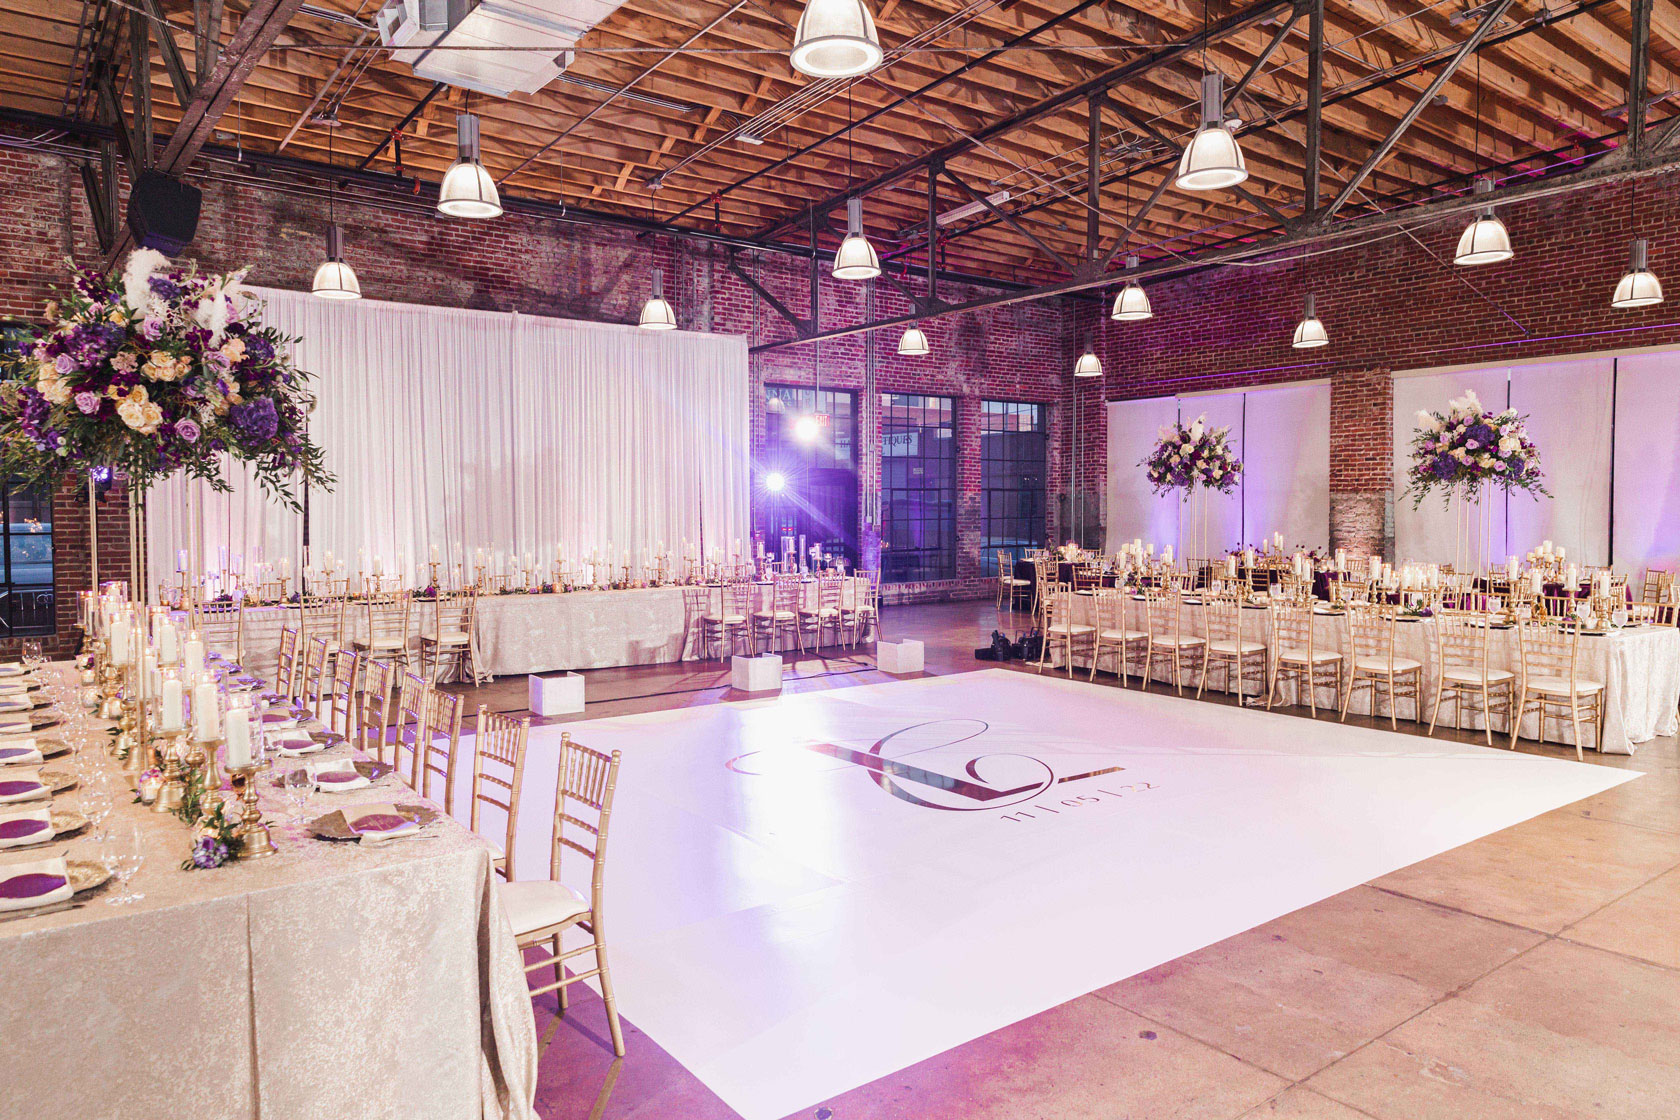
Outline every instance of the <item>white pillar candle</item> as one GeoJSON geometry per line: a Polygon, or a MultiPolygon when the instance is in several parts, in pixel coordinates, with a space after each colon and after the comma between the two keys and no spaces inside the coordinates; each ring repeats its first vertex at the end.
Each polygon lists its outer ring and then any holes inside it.
{"type": "Polygon", "coordinates": [[[119,617],[110,624],[110,645],[109,652],[112,664],[118,667],[125,667],[131,662],[131,635],[130,626],[127,620],[119,617]]]}
{"type": "Polygon", "coordinates": [[[159,660],[163,664],[173,664],[179,659],[180,651],[179,634],[176,626],[166,618],[157,628],[157,640],[159,660]]]}
{"type": "Polygon", "coordinates": [[[194,718],[195,738],[200,741],[211,741],[219,736],[219,715],[216,685],[207,673],[200,676],[194,690],[193,712],[194,718]]]}
{"type": "Polygon", "coordinates": [[[205,658],[205,646],[198,632],[193,630],[183,644],[183,666],[188,673],[197,674],[203,670],[205,658]]]}
{"type": "Polygon", "coordinates": [[[250,736],[249,711],[243,708],[233,708],[227,714],[225,738],[226,742],[225,761],[230,770],[249,767],[252,763],[250,736]]]}
{"type": "Polygon", "coordinates": [[[183,726],[184,717],[183,686],[181,680],[173,674],[162,681],[161,696],[161,727],[166,731],[179,731],[183,726]]]}

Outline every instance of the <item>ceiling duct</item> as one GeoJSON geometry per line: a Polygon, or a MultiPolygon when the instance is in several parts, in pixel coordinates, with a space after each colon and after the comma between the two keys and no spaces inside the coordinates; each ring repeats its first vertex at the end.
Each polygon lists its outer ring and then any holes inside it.
{"type": "Polygon", "coordinates": [[[391,58],[410,66],[417,77],[496,96],[537,92],[560,75],[572,61],[572,46],[589,30],[614,12],[622,0],[389,0],[376,17],[382,44],[392,49],[391,58]]]}

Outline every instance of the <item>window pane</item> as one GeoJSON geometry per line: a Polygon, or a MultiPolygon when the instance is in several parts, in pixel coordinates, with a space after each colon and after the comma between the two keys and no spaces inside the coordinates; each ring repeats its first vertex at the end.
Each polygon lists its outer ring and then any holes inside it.
{"type": "Polygon", "coordinates": [[[4,515],[0,554],[4,559],[3,583],[0,587],[0,638],[53,633],[54,627],[54,607],[52,545],[52,504],[49,492],[8,485],[0,492],[0,512],[4,515]]]}
{"type": "Polygon", "coordinates": [[[828,557],[843,557],[854,566],[857,562],[858,489],[856,457],[857,426],[855,394],[849,391],[766,385],[766,430],[762,471],[780,473],[786,481],[782,493],[761,495],[759,504],[766,514],[766,549],[777,554],[784,536],[806,537],[806,547],[819,543],[828,557]]]}
{"type": "Polygon", "coordinates": [[[882,394],[882,506],[883,528],[882,581],[901,583],[955,578],[955,457],[954,402],[951,398],[911,394],[882,394]]]}
{"type": "Polygon", "coordinates": [[[981,449],[984,537],[981,560],[984,573],[997,575],[998,551],[1006,552],[1008,563],[1019,559],[1026,549],[1045,545],[1047,466],[1046,406],[1028,402],[982,401],[981,449]]]}

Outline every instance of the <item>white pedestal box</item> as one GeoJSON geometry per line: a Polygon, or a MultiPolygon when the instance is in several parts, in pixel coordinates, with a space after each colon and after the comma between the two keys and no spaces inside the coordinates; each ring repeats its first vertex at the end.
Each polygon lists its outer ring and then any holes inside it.
{"type": "Polygon", "coordinates": [[[732,686],[737,690],[749,692],[763,692],[780,691],[782,687],[782,660],[779,655],[767,654],[754,657],[732,656],[731,661],[732,686]]]}
{"type": "Polygon", "coordinates": [[[896,675],[905,675],[923,672],[924,663],[924,644],[919,640],[905,640],[897,643],[878,642],[876,648],[878,668],[884,672],[896,675]]]}
{"type": "Polygon", "coordinates": [[[583,677],[575,672],[556,676],[528,675],[529,708],[537,716],[548,716],[581,713],[585,710],[585,682],[583,677]]]}

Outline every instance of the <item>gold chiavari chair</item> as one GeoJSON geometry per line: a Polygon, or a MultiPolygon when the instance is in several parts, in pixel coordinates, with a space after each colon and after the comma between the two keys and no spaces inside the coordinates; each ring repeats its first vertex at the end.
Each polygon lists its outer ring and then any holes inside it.
{"type": "Polygon", "coordinates": [[[824,634],[831,630],[835,633],[835,643],[839,645],[842,595],[842,580],[838,578],[822,578],[815,582],[814,597],[807,597],[797,612],[799,638],[801,652],[806,652],[805,640],[808,635],[811,639],[811,651],[821,650],[824,634]]]}
{"type": "Polygon", "coordinates": [[[717,645],[719,658],[732,653],[738,644],[745,647],[749,655],[754,652],[754,636],[748,620],[748,608],[753,585],[731,580],[712,589],[709,594],[712,604],[702,618],[702,641],[708,658],[713,647],[717,645]]]}
{"type": "Polygon", "coordinates": [[[1544,594],[1538,598],[1538,605],[1545,618],[1555,621],[1573,620],[1578,617],[1577,612],[1581,610],[1590,610],[1591,604],[1589,599],[1579,598],[1567,592],[1561,595],[1544,594]]]}
{"type": "Polygon", "coordinates": [[[1671,600],[1675,573],[1656,566],[1648,566],[1644,574],[1640,599],[1640,603],[1659,603],[1671,600]]]}
{"type": "Polygon", "coordinates": [[[457,679],[469,679],[475,684],[482,682],[474,650],[477,602],[477,592],[469,590],[462,592],[440,592],[432,606],[429,629],[423,622],[418,641],[421,673],[427,681],[436,684],[441,680],[444,659],[453,659],[457,679]]]}
{"type": "Polygon", "coordinates": [[[207,650],[214,650],[235,663],[243,663],[243,607],[238,599],[196,603],[190,612],[190,629],[198,633],[207,650]]]}
{"type": "Polygon", "coordinates": [[[297,686],[294,696],[305,704],[311,713],[318,717],[322,715],[327,696],[323,666],[327,659],[324,639],[310,639],[304,645],[297,675],[297,686]]]}
{"type": "Polygon", "coordinates": [[[365,632],[352,639],[351,646],[368,657],[381,656],[389,658],[405,667],[409,664],[409,621],[412,599],[408,591],[397,591],[370,596],[359,604],[364,610],[365,632]]]}
{"type": "Polygon", "coordinates": [[[1126,685],[1128,660],[1136,652],[1142,652],[1143,673],[1147,674],[1149,642],[1150,636],[1147,630],[1133,630],[1126,626],[1127,606],[1131,600],[1128,592],[1118,588],[1104,588],[1093,593],[1097,622],[1092,659],[1091,676],[1093,680],[1105,649],[1116,658],[1116,673],[1122,685],[1126,685]]]}
{"type": "Polygon", "coordinates": [[[324,636],[329,644],[329,650],[334,653],[342,646],[345,614],[345,600],[339,597],[312,595],[300,598],[297,607],[297,624],[302,642],[306,644],[315,636],[324,636]]]}
{"type": "Polygon", "coordinates": [[[798,574],[778,574],[769,587],[759,584],[750,585],[758,595],[751,616],[751,649],[767,652],[799,645],[799,613],[803,605],[804,588],[798,574]]]}
{"type": "Polygon", "coordinates": [[[1233,676],[1239,702],[1247,692],[1247,685],[1251,680],[1258,686],[1253,694],[1257,697],[1267,692],[1268,647],[1264,637],[1264,621],[1250,618],[1242,603],[1243,585],[1239,585],[1237,594],[1209,597],[1204,608],[1207,665],[1196,693],[1200,698],[1215,665],[1222,671],[1223,691],[1232,692],[1233,676]]]}
{"type": "Polygon", "coordinates": [[[1628,609],[1630,621],[1643,625],[1672,626],[1680,625],[1680,603],[1672,602],[1643,602],[1630,605],[1628,609]]]}
{"type": "Polygon", "coordinates": [[[561,773],[553,826],[549,879],[511,882],[497,886],[520,950],[547,945],[548,956],[524,966],[527,974],[546,967],[554,968],[554,982],[530,989],[532,997],[556,990],[562,1014],[568,1008],[568,986],[598,976],[615,1056],[623,1057],[625,1051],[607,959],[602,917],[606,843],[621,754],[615,750],[610,756],[575,743],[568,733],[562,733],[561,773]],[[560,881],[563,850],[569,848],[591,862],[591,883],[588,896],[560,881]],[[591,944],[563,952],[562,934],[575,927],[591,935],[591,944]],[[566,975],[564,961],[593,952],[595,968],[566,975]]]}
{"type": "Polygon", "coordinates": [[[360,698],[356,741],[361,749],[379,761],[396,767],[394,744],[391,735],[391,721],[397,674],[392,664],[384,661],[367,659],[364,671],[363,689],[360,698]]]}
{"type": "Polygon", "coordinates": [[[287,699],[296,696],[299,684],[299,665],[300,639],[297,627],[282,625],[280,632],[274,690],[277,694],[287,699]]]}
{"type": "Polygon", "coordinates": [[[880,641],[881,632],[880,572],[874,568],[856,574],[854,578],[861,581],[858,590],[858,616],[856,624],[860,641],[863,634],[868,633],[873,641],[880,641]]]}
{"type": "Polygon", "coordinates": [[[469,828],[480,836],[481,805],[501,809],[505,816],[505,828],[500,842],[484,837],[492,849],[494,867],[510,882],[515,881],[514,854],[529,725],[526,719],[491,712],[487,706],[480,705],[475,723],[474,760],[469,828]],[[486,768],[487,763],[493,765],[494,773],[486,768]]]}
{"type": "Polygon", "coordinates": [[[509,587],[511,577],[505,574],[495,575],[487,573],[481,573],[478,577],[474,587],[479,594],[492,595],[499,594],[509,587]]]}
{"type": "Polygon", "coordinates": [[[1076,593],[1084,591],[1094,591],[1102,586],[1102,571],[1094,564],[1080,563],[1074,565],[1072,572],[1072,588],[1076,593]]]}
{"type": "Polygon", "coordinates": [[[1493,746],[1493,718],[1496,713],[1504,716],[1507,731],[1511,730],[1517,682],[1516,673],[1490,665],[1490,625],[1487,615],[1468,612],[1451,612],[1437,615],[1434,624],[1437,647],[1436,690],[1429,734],[1433,735],[1444,704],[1449,696],[1454,706],[1454,727],[1463,728],[1463,712],[1469,700],[1471,713],[1480,712],[1483,718],[1486,743],[1493,746]]]}
{"type": "MultiPolygon", "coordinates": [[[[342,651],[334,658],[336,665],[330,681],[328,696],[328,718],[332,729],[349,740],[356,739],[358,708],[358,687],[365,658],[355,650],[342,651]]],[[[312,639],[312,652],[318,653],[323,639],[312,639]]]]}
{"type": "Polygon", "coordinates": [[[997,590],[997,606],[1000,610],[1007,604],[1011,611],[1015,609],[1017,598],[1032,587],[1032,580],[1017,578],[1014,573],[1014,561],[1009,550],[995,550],[998,577],[997,590]]]}
{"type": "Polygon", "coordinates": [[[1295,706],[1300,706],[1301,694],[1304,689],[1310,713],[1316,718],[1316,691],[1319,686],[1332,686],[1334,690],[1334,710],[1340,710],[1343,692],[1344,658],[1340,651],[1320,647],[1317,638],[1314,611],[1310,600],[1273,601],[1269,611],[1272,631],[1270,649],[1272,686],[1268,693],[1268,710],[1278,701],[1285,678],[1291,680],[1295,689],[1295,706]]]}
{"type": "Polygon", "coordinates": [[[1391,729],[1397,730],[1396,710],[1400,699],[1410,698],[1414,706],[1414,719],[1420,719],[1422,665],[1419,661],[1398,655],[1396,649],[1398,621],[1394,609],[1384,606],[1350,606],[1347,616],[1351,670],[1347,692],[1343,700],[1341,719],[1345,720],[1352,698],[1362,686],[1371,690],[1371,716],[1376,719],[1379,714],[1379,691],[1386,691],[1389,702],[1391,729]]]}
{"type": "Polygon", "coordinates": [[[1560,723],[1566,718],[1570,721],[1578,760],[1583,760],[1583,723],[1594,725],[1596,740],[1601,748],[1602,724],[1606,689],[1603,682],[1584,677],[1578,672],[1579,633],[1577,628],[1519,623],[1519,643],[1522,674],[1518,690],[1517,718],[1512,722],[1512,747],[1520,734],[1521,720],[1531,711],[1538,714],[1539,742],[1547,742],[1546,722],[1548,718],[1560,723]]]}
{"type": "Polygon", "coordinates": [[[858,575],[841,576],[841,589],[839,623],[842,644],[854,649],[858,643],[862,629],[860,605],[867,592],[867,581],[858,575]]]}
{"type": "Polygon", "coordinates": [[[1171,680],[1176,692],[1182,696],[1183,672],[1187,665],[1198,670],[1198,686],[1205,677],[1207,666],[1206,641],[1203,637],[1185,632],[1185,605],[1176,580],[1168,580],[1165,587],[1147,590],[1145,594],[1145,614],[1149,638],[1143,682],[1143,688],[1146,692],[1157,664],[1163,663],[1171,668],[1171,680]]]}
{"type": "Polygon", "coordinates": [[[1082,647],[1089,655],[1095,648],[1095,626],[1078,620],[1078,599],[1068,584],[1057,584],[1046,597],[1043,606],[1043,640],[1038,668],[1040,673],[1049,661],[1053,648],[1059,645],[1064,649],[1068,677],[1072,677],[1077,653],[1082,647]]]}
{"type": "Polygon", "coordinates": [[[433,689],[424,676],[411,672],[406,672],[401,676],[396,708],[396,721],[392,738],[393,762],[399,775],[413,789],[420,793],[426,749],[427,720],[433,689]],[[408,768],[405,774],[403,767],[403,752],[408,751],[408,768]]]}
{"type": "Polygon", "coordinates": [[[432,775],[438,776],[443,784],[443,802],[446,814],[452,816],[455,764],[459,746],[463,704],[461,694],[430,688],[428,694],[419,764],[417,793],[437,801],[432,792],[432,775]]]}

